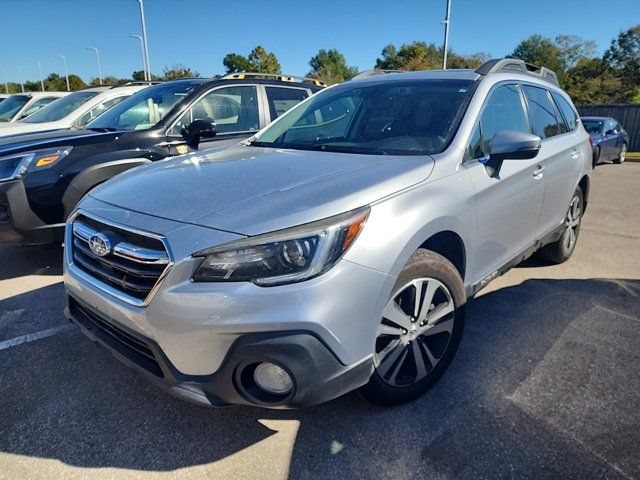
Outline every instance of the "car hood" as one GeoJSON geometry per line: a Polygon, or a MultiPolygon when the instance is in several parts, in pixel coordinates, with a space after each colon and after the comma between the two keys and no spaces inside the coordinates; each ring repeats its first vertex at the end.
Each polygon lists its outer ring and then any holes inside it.
{"type": "Polygon", "coordinates": [[[235,145],[162,161],[127,172],[93,190],[90,195],[98,200],[126,209],[168,219],[246,235],[254,235],[302,224],[341,213],[367,204],[427,179],[433,168],[433,159],[428,156],[397,156],[365,155],[263,148],[235,145]]]}
{"type": "Polygon", "coordinates": [[[0,125],[0,137],[31,132],[41,132],[61,129],[66,127],[60,122],[45,122],[43,123],[11,123],[0,125]]]}
{"type": "Polygon", "coordinates": [[[78,145],[86,143],[110,142],[120,134],[117,132],[110,132],[106,133],[87,130],[51,130],[53,131],[20,133],[8,136],[3,136],[3,131],[0,131],[0,157],[13,154],[66,145],[78,145]]]}

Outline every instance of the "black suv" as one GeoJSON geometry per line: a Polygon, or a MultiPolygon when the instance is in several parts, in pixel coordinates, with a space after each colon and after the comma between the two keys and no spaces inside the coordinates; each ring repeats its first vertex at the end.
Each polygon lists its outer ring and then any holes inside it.
{"type": "Polygon", "coordinates": [[[65,220],[83,195],[94,187],[119,173],[156,160],[235,142],[256,132],[293,106],[324,86],[314,79],[241,73],[217,79],[186,79],[171,81],[147,88],[123,101],[81,130],[68,130],[11,136],[0,140],[0,244],[44,244],[62,240],[65,220]]]}

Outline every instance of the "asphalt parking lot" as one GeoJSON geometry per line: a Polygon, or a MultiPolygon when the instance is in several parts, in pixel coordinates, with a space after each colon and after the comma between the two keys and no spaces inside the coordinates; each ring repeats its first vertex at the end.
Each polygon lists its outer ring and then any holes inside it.
{"type": "Polygon", "coordinates": [[[413,403],[393,409],[374,408],[355,393],[309,410],[284,412],[245,408],[208,409],[184,403],[166,395],[91,343],[64,319],[59,247],[0,248],[0,479],[101,478],[303,478],[581,478],[640,478],[640,207],[640,163],[598,166],[594,174],[591,198],[574,257],[564,266],[546,266],[532,259],[495,281],[469,306],[466,335],[451,368],[429,394],[413,403]]]}

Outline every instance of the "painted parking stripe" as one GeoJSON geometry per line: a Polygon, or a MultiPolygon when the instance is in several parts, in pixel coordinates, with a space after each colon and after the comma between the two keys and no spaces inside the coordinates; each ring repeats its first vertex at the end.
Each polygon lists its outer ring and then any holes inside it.
{"type": "Polygon", "coordinates": [[[45,330],[21,336],[8,340],[0,342],[0,350],[8,349],[8,348],[38,340],[52,336],[77,328],[77,327],[71,324],[68,324],[45,330]]]}

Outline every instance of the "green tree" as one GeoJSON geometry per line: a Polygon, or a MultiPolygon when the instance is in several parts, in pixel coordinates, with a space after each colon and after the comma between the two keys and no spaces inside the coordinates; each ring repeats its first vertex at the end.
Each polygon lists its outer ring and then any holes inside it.
{"type": "Polygon", "coordinates": [[[351,67],[347,65],[345,57],[336,49],[326,50],[322,49],[308,62],[312,69],[308,75],[311,77],[319,79],[327,84],[333,84],[341,82],[356,75],[359,70],[355,67],[351,67]]]}
{"type": "Polygon", "coordinates": [[[536,34],[519,43],[511,54],[511,57],[521,59],[528,63],[540,66],[544,66],[555,71],[558,76],[559,80],[564,80],[565,68],[560,50],[552,40],[536,34]]]}
{"type": "MultiPolygon", "coordinates": [[[[70,88],[73,91],[85,88],[88,86],[86,84],[78,75],[74,74],[69,74],[69,78],[70,88]]],[[[66,81],[65,84],[65,88],[64,88],[66,91],[66,81]]]]}
{"type": "Polygon", "coordinates": [[[612,40],[610,47],[604,54],[604,60],[613,68],[619,71],[624,84],[627,91],[626,96],[629,101],[639,94],[638,87],[640,84],[640,25],[636,25],[628,30],[620,33],[616,39],[612,40]]]}
{"type": "Polygon", "coordinates": [[[241,72],[253,72],[275,74],[281,73],[281,69],[279,61],[273,52],[268,52],[261,46],[257,46],[251,51],[247,57],[234,53],[227,54],[223,60],[223,65],[225,66],[227,74],[241,72]]]}
{"type": "MultiPolygon", "coordinates": [[[[416,42],[409,44],[404,44],[398,49],[395,45],[391,44],[387,45],[381,52],[381,57],[376,60],[375,68],[389,70],[419,70],[438,69],[442,68],[443,49],[434,43],[416,42]]],[[[448,50],[447,68],[477,68],[488,59],[488,55],[481,53],[477,53],[467,56],[458,54],[451,50],[448,50]]]]}
{"type": "Polygon", "coordinates": [[[597,46],[595,42],[588,40],[586,41],[580,37],[575,35],[570,35],[562,34],[555,37],[555,45],[559,52],[559,58],[562,63],[565,70],[575,67],[579,61],[587,59],[594,58],[597,46]]]}
{"type": "Polygon", "coordinates": [[[164,67],[163,72],[162,80],[173,80],[183,78],[187,78],[200,77],[199,73],[181,64],[175,64],[170,67],[164,67]]]}
{"type": "Polygon", "coordinates": [[[565,86],[565,90],[571,97],[576,104],[590,104],[617,103],[625,101],[626,93],[625,88],[621,79],[615,70],[603,60],[598,58],[580,59],[577,64],[567,72],[565,86]]]}

